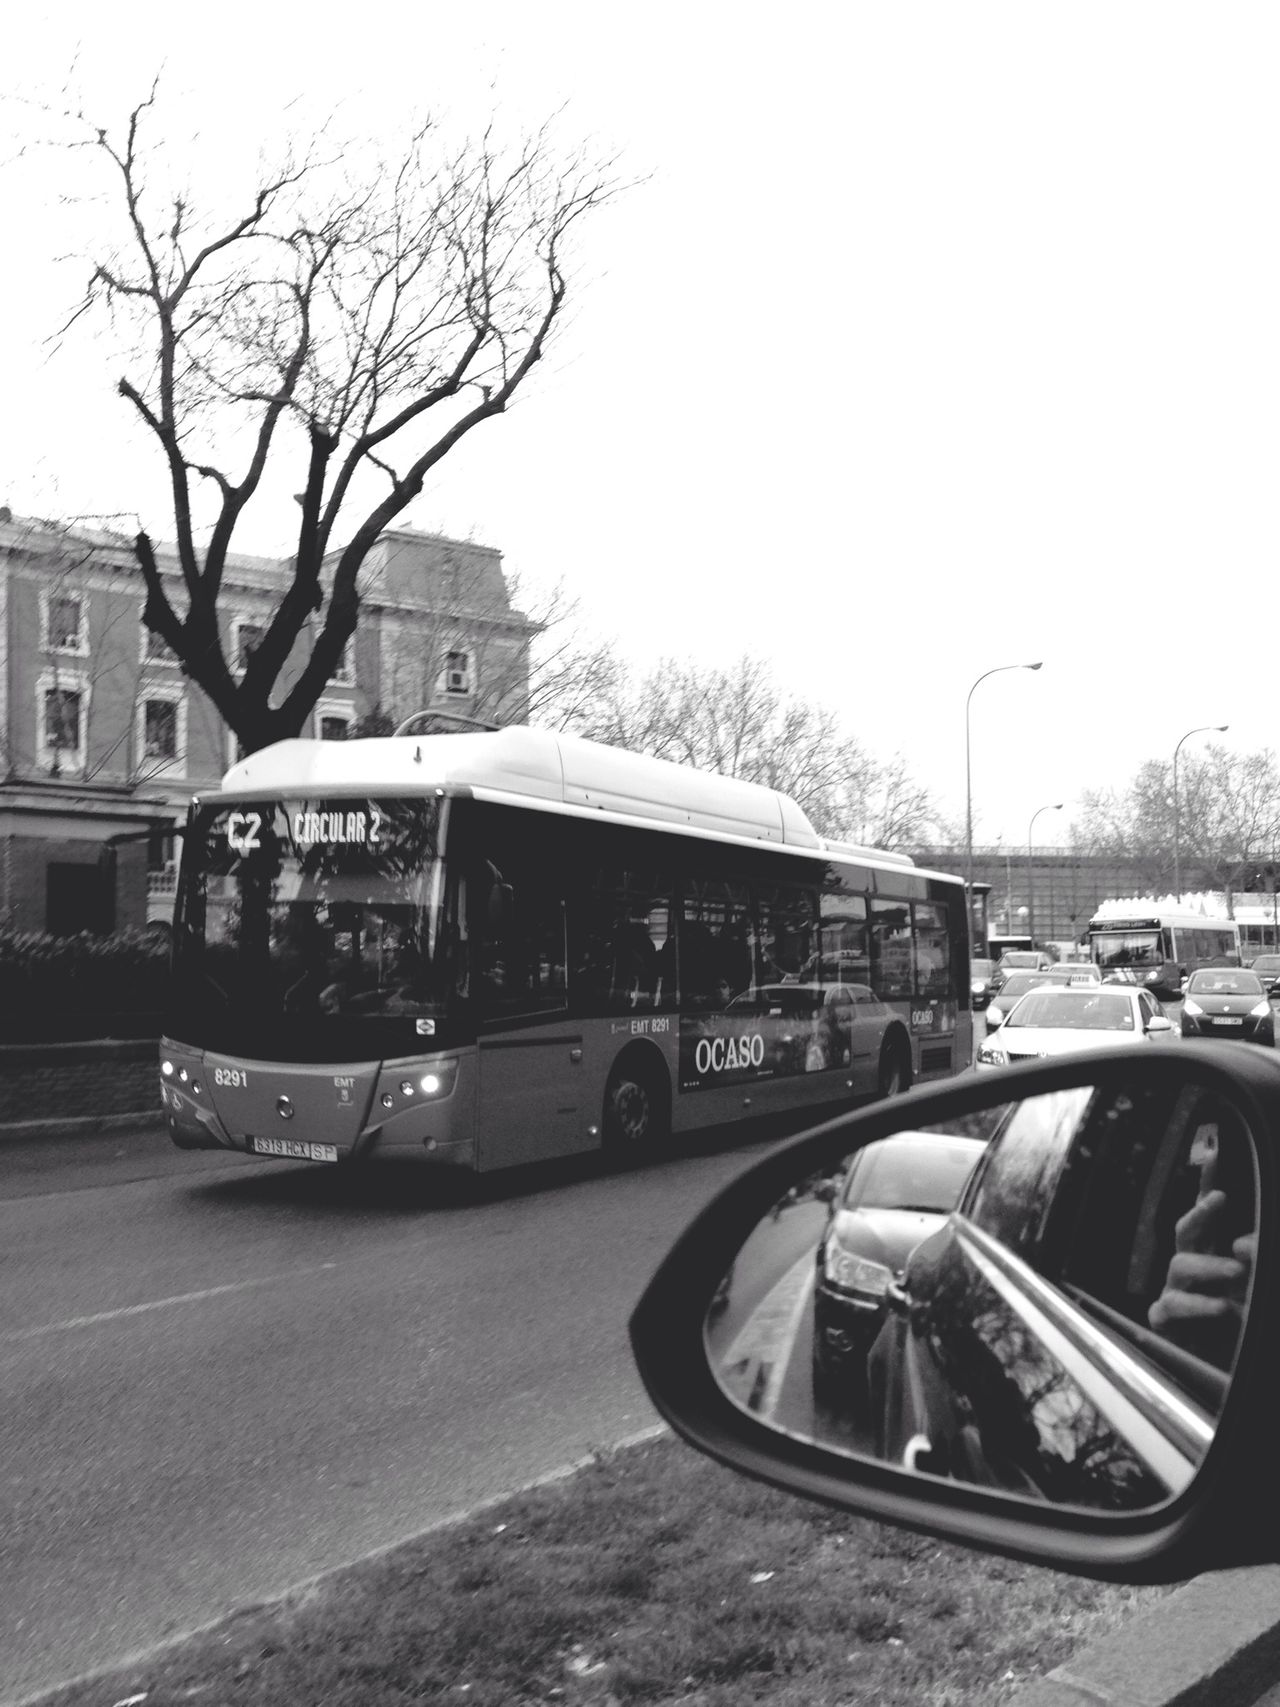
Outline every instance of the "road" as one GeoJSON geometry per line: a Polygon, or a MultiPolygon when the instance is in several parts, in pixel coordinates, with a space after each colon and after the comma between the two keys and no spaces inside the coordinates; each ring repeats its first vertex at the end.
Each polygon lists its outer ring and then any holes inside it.
{"type": "Polygon", "coordinates": [[[391,1543],[655,1423],[624,1338],[629,1309],[675,1233],[767,1140],[734,1138],[616,1177],[579,1162],[494,1183],[387,1170],[355,1178],[329,1170],[176,1152],[160,1134],[0,1146],[0,1466],[0,1702],[12,1701],[391,1543]]]}

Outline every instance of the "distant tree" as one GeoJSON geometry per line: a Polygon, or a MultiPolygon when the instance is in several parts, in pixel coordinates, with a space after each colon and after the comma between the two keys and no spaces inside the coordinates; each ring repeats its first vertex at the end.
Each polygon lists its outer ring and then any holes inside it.
{"type": "Polygon", "coordinates": [[[570,725],[579,733],[612,744],[774,788],[793,796],[820,833],[888,847],[919,839],[933,819],[932,803],[926,790],[912,781],[901,758],[882,764],[841,729],[837,712],[816,702],[781,694],[765,661],[745,655],[727,669],[709,670],[692,660],[665,660],[638,681],[617,665],[604,692],[581,709],[570,725]]]}
{"type": "Polygon", "coordinates": [[[546,350],[569,297],[568,258],[576,227],[621,188],[607,164],[558,153],[546,126],[512,149],[500,148],[490,131],[451,150],[430,121],[416,130],[399,157],[349,180],[343,161],[323,161],[318,142],[259,177],[236,216],[217,218],[184,193],[162,196],[163,139],[146,143],[156,89],[130,113],[122,134],[90,124],[86,144],[109,166],[124,230],[120,252],[97,258],[78,314],[102,310],[132,330],[137,363],[117,388],[153,437],[167,468],[178,575],[168,576],[147,531],[134,542],[146,589],[145,621],[179,658],[248,751],[301,730],[358,623],[360,569],[374,540],[422,490],[427,475],[476,426],[503,413],[546,350]],[[225,654],[218,615],[227,556],[247,507],[281,465],[291,466],[300,514],[292,576],[241,675],[225,654]],[[196,518],[210,494],[208,534],[196,518]]]}
{"type": "MultiPolygon", "coordinates": [[[[1270,748],[1240,755],[1211,743],[1199,755],[1179,759],[1176,822],[1182,889],[1212,888],[1233,891],[1251,881],[1259,868],[1272,862],[1280,845],[1280,771],[1270,748]]],[[[1130,861],[1143,870],[1150,893],[1163,893],[1173,888],[1175,813],[1171,762],[1151,759],[1142,764],[1127,787],[1085,793],[1075,829],[1083,850],[1130,861]]]]}

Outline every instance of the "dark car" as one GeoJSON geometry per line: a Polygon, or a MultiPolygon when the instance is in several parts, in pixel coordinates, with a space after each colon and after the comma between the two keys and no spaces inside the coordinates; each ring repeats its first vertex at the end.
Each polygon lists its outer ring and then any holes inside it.
{"type": "Polygon", "coordinates": [[[1224,967],[1200,969],[1192,973],[1187,983],[1181,1010],[1181,1032],[1184,1037],[1221,1037],[1254,1042],[1273,1048],[1275,1043],[1274,1015],[1267,992],[1259,976],[1252,970],[1224,967]]]}
{"type": "Polygon", "coordinates": [[[970,963],[971,987],[971,1005],[974,1011],[980,1011],[986,1007],[993,993],[993,980],[996,972],[995,961],[985,958],[973,958],[970,963]]]}
{"type": "Polygon", "coordinates": [[[1267,953],[1258,956],[1250,964],[1250,969],[1258,976],[1270,996],[1280,989],[1280,954],[1267,953]]]}
{"type": "Polygon", "coordinates": [[[815,1399],[829,1409],[852,1410],[865,1390],[866,1354],[884,1322],[887,1289],[898,1278],[913,1248],[938,1227],[955,1204],[986,1143],[980,1138],[909,1132],[867,1145],[855,1155],[830,1205],[827,1223],[818,1249],[814,1310],[813,1390],[815,1399]]]}

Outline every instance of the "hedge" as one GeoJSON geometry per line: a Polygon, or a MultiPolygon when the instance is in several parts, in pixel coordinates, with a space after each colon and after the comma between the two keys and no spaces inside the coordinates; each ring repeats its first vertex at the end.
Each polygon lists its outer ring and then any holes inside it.
{"type": "Polygon", "coordinates": [[[34,932],[0,931],[0,1011],[4,1016],[1,1042],[73,1040],[100,1037],[130,1038],[159,1036],[161,1017],[168,1004],[170,951],[169,937],[159,931],[133,927],[109,936],[82,935],[57,937],[34,932]]]}

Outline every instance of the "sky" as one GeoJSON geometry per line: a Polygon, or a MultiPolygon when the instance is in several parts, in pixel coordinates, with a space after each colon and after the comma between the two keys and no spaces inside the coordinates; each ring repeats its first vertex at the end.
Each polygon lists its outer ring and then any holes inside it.
{"type": "MultiPolygon", "coordinates": [[[[953,823],[964,821],[968,700],[975,842],[1063,841],[1084,790],[1119,786],[1197,725],[1230,725],[1220,743],[1244,753],[1275,745],[1276,478],[1280,433],[1280,12],[1270,5],[1098,4],[647,4],[368,5],[338,23],[266,0],[204,9],[66,2],[11,19],[6,60],[23,75],[19,98],[0,101],[0,169],[9,258],[0,281],[0,502],[23,514],[137,513],[165,535],[155,454],[129,422],[104,329],[57,339],[105,210],[87,197],[86,154],[39,145],[69,88],[88,114],[114,125],[160,74],[173,147],[192,145],[211,194],[249,158],[338,116],[345,132],[373,135],[414,112],[445,110],[461,123],[556,124],[618,162],[634,186],[585,231],[569,315],[554,352],[508,414],[462,442],[406,516],[410,524],[492,544],[529,584],[565,583],[586,633],[611,640],[639,672],[672,655],[722,667],[745,653],[767,658],[783,691],[831,703],[873,755],[901,754],[953,823]]],[[[278,511],[236,537],[241,550],[285,552],[278,511]]]]}

